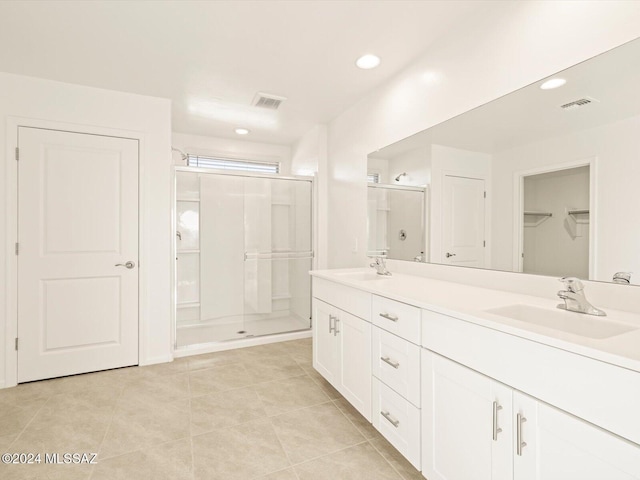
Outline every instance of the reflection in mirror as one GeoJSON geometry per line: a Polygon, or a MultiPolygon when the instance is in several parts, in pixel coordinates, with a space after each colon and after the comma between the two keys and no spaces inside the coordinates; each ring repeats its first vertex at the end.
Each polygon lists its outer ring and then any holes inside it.
{"type": "Polygon", "coordinates": [[[368,184],[368,256],[385,256],[392,259],[402,260],[425,261],[424,256],[426,250],[424,233],[425,207],[425,188],[395,185],[375,184],[368,184]]]}
{"type": "Polygon", "coordinates": [[[368,256],[384,255],[391,259],[427,262],[428,251],[426,231],[428,206],[428,189],[424,186],[430,182],[429,149],[420,147],[403,151],[398,155],[392,154],[371,154],[368,160],[368,204],[367,221],[368,235],[368,256]]]}
{"type": "Polygon", "coordinates": [[[557,276],[589,277],[589,165],[523,176],[522,235],[523,242],[521,254],[522,261],[521,270],[525,273],[533,273],[557,276]]]}
{"type": "MultiPolygon", "coordinates": [[[[370,181],[376,177],[383,184],[425,186],[430,198],[422,219],[425,226],[424,260],[436,263],[558,276],[570,275],[594,280],[624,283],[640,284],[640,210],[633,196],[640,184],[640,97],[637,93],[640,82],[640,43],[638,39],[373,153],[369,156],[368,171],[370,181]],[[540,89],[542,83],[551,78],[562,78],[567,82],[555,89],[540,89]]],[[[397,232],[386,229],[386,240],[370,231],[370,250],[385,250],[397,232]]],[[[372,226],[374,212],[370,193],[368,215],[372,226]]],[[[402,259],[413,260],[412,256],[403,254],[402,259]]]]}

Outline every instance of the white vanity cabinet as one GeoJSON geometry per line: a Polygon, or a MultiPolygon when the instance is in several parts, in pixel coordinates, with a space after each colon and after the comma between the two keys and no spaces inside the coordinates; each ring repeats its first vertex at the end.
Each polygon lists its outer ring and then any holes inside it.
{"type": "Polygon", "coordinates": [[[640,478],[640,450],[632,444],[580,419],[428,350],[422,350],[423,446],[422,456],[423,474],[430,480],[455,480],[471,478],[478,480],[628,480],[640,478]]]}
{"type": "MultiPolygon", "coordinates": [[[[476,312],[466,303],[460,313],[451,302],[442,308],[431,289],[428,303],[419,293],[435,285],[419,278],[400,275],[381,280],[360,272],[322,272],[313,280],[314,367],[346,397],[406,459],[431,480],[640,480],[640,371],[578,350],[565,349],[540,335],[533,335],[512,327],[502,329],[500,324],[484,324],[481,308],[476,312]],[[354,283],[345,280],[352,274],[354,283]]],[[[483,303],[488,291],[469,291],[467,297],[483,303]]],[[[500,303],[518,303],[507,294],[498,293],[500,303]]],[[[449,285],[436,285],[445,297],[449,285]]],[[[634,346],[621,341],[623,352],[634,346]]]]}
{"type": "Polygon", "coordinates": [[[371,421],[371,323],[355,315],[354,313],[364,314],[369,318],[370,306],[370,294],[314,278],[313,319],[313,367],[331,384],[367,419],[371,421]],[[339,306],[351,309],[350,313],[339,306]]]}
{"type": "Polygon", "coordinates": [[[506,480],[512,478],[512,393],[511,389],[485,376],[423,348],[421,365],[422,387],[422,432],[422,473],[430,480],[506,480]]]}

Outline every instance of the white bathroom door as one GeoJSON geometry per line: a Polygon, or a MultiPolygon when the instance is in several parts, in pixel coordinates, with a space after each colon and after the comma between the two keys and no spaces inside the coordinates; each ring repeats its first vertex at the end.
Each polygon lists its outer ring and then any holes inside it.
{"type": "Polygon", "coordinates": [[[18,178],[18,382],[23,382],[138,364],[138,140],[24,127],[20,127],[18,134],[19,155],[18,178]]]}
{"type": "Polygon", "coordinates": [[[478,267],[484,267],[485,229],[485,193],[484,180],[482,179],[445,175],[443,185],[443,210],[442,215],[443,235],[442,254],[441,263],[463,266],[478,267]]]}

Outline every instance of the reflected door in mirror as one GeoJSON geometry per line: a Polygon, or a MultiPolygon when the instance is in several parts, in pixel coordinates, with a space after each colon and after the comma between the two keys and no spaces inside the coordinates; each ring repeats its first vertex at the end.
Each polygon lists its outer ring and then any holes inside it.
{"type": "Polygon", "coordinates": [[[445,175],[443,185],[443,238],[441,263],[473,267],[484,267],[485,223],[485,193],[484,180],[480,179],[445,175]]]}

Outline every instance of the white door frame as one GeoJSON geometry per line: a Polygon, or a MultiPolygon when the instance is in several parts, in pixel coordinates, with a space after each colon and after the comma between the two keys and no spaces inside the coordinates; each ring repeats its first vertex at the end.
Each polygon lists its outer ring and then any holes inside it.
{"type": "Polygon", "coordinates": [[[514,241],[513,250],[513,267],[515,272],[523,272],[523,259],[524,237],[523,232],[524,218],[524,178],[529,176],[587,166],[589,167],[589,207],[590,211],[589,232],[589,279],[595,279],[597,272],[596,262],[597,258],[596,251],[597,240],[595,227],[597,216],[597,171],[598,157],[594,156],[576,160],[537,167],[532,169],[515,172],[513,186],[514,224],[513,237],[514,241]]]}
{"type": "Polygon", "coordinates": [[[6,177],[5,181],[6,193],[6,235],[5,242],[6,246],[5,291],[6,304],[5,349],[5,383],[0,388],[15,386],[17,382],[18,355],[15,346],[18,328],[18,315],[17,302],[18,294],[17,283],[18,267],[15,246],[18,235],[18,166],[14,156],[18,143],[18,127],[27,127],[132,139],[138,141],[138,157],[139,179],[138,183],[139,215],[138,240],[139,258],[138,308],[138,363],[147,358],[146,342],[148,326],[148,304],[147,300],[148,280],[143,269],[147,266],[149,261],[147,244],[149,239],[145,228],[148,222],[148,215],[144,208],[148,192],[144,181],[150,160],[147,150],[147,136],[141,132],[21,117],[8,116],[6,128],[6,177]]]}

